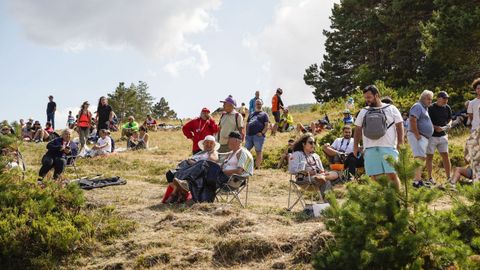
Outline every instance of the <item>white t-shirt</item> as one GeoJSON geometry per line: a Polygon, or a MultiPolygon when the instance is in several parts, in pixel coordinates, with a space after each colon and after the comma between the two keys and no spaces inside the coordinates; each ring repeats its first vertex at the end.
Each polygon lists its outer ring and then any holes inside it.
{"type": "Polygon", "coordinates": [[[472,130],[474,130],[480,127],[480,99],[478,98],[476,98],[468,103],[467,113],[472,114],[473,114],[473,118],[471,123],[472,127],[472,130]]]}
{"type": "Polygon", "coordinates": [[[108,136],[106,136],[105,139],[104,139],[100,137],[97,141],[97,145],[102,145],[106,144],[105,146],[100,149],[110,153],[112,152],[112,147],[111,138],[108,136]]]}
{"type": "Polygon", "coordinates": [[[349,154],[353,152],[354,146],[354,139],[352,138],[348,139],[342,138],[337,138],[333,143],[331,146],[336,150],[344,153],[348,155],[349,154]]]}
{"type": "MultiPolygon", "coordinates": [[[[363,142],[364,148],[379,147],[389,147],[396,148],[397,144],[397,137],[396,124],[401,123],[403,124],[403,120],[402,116],[400,112],[393,104],[383,109],[387,119],[387,125],[394,123],[386,132],[386,133],[381,139],[373,140],[368,138],[363,135],[363,142]]],[[[367,111],[366,109],[362,109],[358,115],[354,125],[362,128],[363,124],[364,117],[367,111]]],[[[373,107],[377,109],[385,107],[387,104],[382,103],[382,107],[373,107]]]]}

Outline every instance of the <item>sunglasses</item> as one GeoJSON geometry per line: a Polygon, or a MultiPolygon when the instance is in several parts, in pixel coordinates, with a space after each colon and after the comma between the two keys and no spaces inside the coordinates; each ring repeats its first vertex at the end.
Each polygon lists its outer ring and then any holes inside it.
{"type": "Polygon", "coordinates": [[[315,143],[315,141],[307,141],[308,144],[314,145],[315,143]]]}

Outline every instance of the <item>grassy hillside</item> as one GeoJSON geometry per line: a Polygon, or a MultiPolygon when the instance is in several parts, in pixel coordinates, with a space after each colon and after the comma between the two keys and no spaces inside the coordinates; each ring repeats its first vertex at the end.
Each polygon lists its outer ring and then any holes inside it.
{"type": "MultiPolygon", "coordinates": [[[[154,150],[120,153],[108,157],[92,159],[82,159],[78,161],[79,175],[84,176],[102,174],[106,176],[120,176],[128,181],[127,185],[94,190],[85,192],[88,204],[95,206],[115,206],[121,216],[136,223],[136,229],[126,237],[93,246],[89,255],[80,255],[74,264],[69,263],[61,267],[68,269],[78,268],[89,269],[129,269],[133,268],[172,269],[208,269],[212,268],[223,269],[309,269],[312,257],[331,235],[326,231],[321,219],[308,219],[299,208],[291,212],[286,211],[289,186],[289,175],[282,170],[270,169],[259,169],[251,179],[248,208],[243,209],[236,205],[216,203],[190,206],[170,206],[160,204],[166,185],[165,172],[190,154],[191,142],[185,139],[181,131],[160,131],[151,133],[151,146],[154,150]]],[[[340,117],[343,106],[324,108],[293,113],[296,122],[306,123],[323,117],[326,109],[332,119],[340,117]]],[[[35,144],[27,143],[22,147],[29,171],[37,172],[45,148],[45,143],[35,144]]],[[[285,146],[288,139],[297,135],[293,132],[267,138],[265,149],[267,156],[285,146]]],[[[453,140],[454,147],[462,148],[466,135],[460,135],[453,140]]],[[[339,186],[336,190],[337,197],[341,198],[345,189],[339,186]]],[[[73,171],[69,170],[65,173],[67,178],[75,178],[73,171]]],[[[116,147],[125,147],[124,142],[118,142],[116,147]]],[[[120,134],[116,133],[112,136],[118,140],[120,134]]],[[[440,178],[441,171],[436,169],[436,173],[440,178]]]]}

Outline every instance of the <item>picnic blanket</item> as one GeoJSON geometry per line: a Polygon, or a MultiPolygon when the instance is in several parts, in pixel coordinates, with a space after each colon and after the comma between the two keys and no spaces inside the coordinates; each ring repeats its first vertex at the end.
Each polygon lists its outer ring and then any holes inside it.
{"type": "Polygon", "coordinates": [[[120,178],[120,177],[116,176],[116,177],[107,178],[89,179],[80,179],[76,181],[79,185],[81,189],[89,190],[97,188],[102,188],[108,186],[120,185],[124,185],[128,182],[127,181],[120,178]]]}

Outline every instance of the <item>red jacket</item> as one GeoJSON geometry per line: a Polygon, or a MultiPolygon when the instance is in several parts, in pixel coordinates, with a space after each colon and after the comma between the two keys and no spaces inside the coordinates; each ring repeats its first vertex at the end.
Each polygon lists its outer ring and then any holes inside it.
{"type": "Polygon", "coordinates": [[[201,149],[198,146],[198,142],[203,139],[208,135],[212,135],[216,134],[219,130],[218,126],[213,119],[205,120],[199,117],[188,122],[183,126],[182,130],[185,136],[189,139],[193,139],[193,144],[192,151],[197,151],[201,149]]]}

